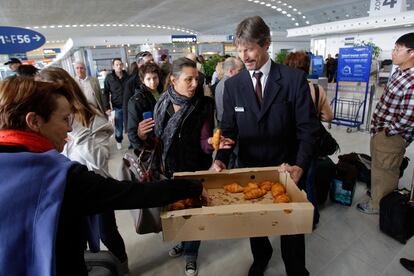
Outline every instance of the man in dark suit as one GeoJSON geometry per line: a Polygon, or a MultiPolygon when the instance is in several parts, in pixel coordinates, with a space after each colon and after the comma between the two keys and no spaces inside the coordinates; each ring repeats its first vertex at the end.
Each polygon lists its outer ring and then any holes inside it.
{"type": "MultiPolygon", "coordinates": [[[[301,178],[308,166],[313,156],[313,147],[319,127],[305,74],[298,70],[274,63],[269,57],[267,52],[271,41],[269,28],[261,17],[255,16],[243,20],[237,27],[235,41],[239,56],[247,68],[237,75],[227,80],[225,84],[224,97],[224,111],[221,125],[223,136],[231,138],[238,143],[236,167],[260,167],[280,165],[284,163],[291,164],[284,166],[298,186],[303,188],[301,178]]],[[[305,247],[304,234],[281,236],[281,250],[287,274],[296,276],[309,274],[305,266],[305,247]]],[[[263,274],[272,255],[273,249],[268,237],[249,238],[254,261],[249,271],[249,276],[258,276],[263,274]]],[[[217,171],[224,169],[229,160],[231,150],[219,150],[212,167],[217,171]]]]}

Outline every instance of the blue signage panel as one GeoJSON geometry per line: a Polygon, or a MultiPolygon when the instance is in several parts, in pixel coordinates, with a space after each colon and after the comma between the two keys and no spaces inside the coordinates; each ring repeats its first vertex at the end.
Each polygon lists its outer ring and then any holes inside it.
{"type": "Polygon", "coordinates": [[[14,53],[16,54],[11,54],[10,53],[9,58],[16,58],[22,61],[24,61],[28,60],[27,55],[26,53],[14,53]]]}
{"type": "Polygon", "coordinates": [[[372,51],[371,47],[367,46],[357,46],[359,47],[343,48],[339,48],[339,54],[337,76],[337,81],[362,82],[367,82],[369,81],[372,56],[372,51]]]}
{"type": "Polygon", "coordinates": [[[15,27],[4,26],[0,26],[0,54],[10,54],[26,52],[31,51],[38,48],[42,46],[46,41],[45,37],[41,34],[35,31],[23,28],[15,27]]]}
{"type": "Polygon", "coordinates": [[[195,35],[171,35],[171,42],[174,43],[193,43],[197,42],[197,36],[195,35]]]}
{"type": "Polygon", "coordinates": [[[62,52],[60,48],[44,48],[43,50],[43,54],[44,58],[56,58],[57,54],[62,52]]]}
{"type": "Polygon", "coordinates": [[[309,78],[313,79],[317,79],[320,77],[322,77],[323,73],[324,61],[322,56],[320,56],[310,55],[311,63],[311,71],[309,77],[309,78]]]}

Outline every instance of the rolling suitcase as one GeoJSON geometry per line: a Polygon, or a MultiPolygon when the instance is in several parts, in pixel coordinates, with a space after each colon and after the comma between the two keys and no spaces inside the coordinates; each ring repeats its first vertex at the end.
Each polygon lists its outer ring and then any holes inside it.
{"type": "Polygon", "coordinates": [[[88,272],[88,276],[124,276],[121,269],[121,265],[118,259],[108,251],[102,251],[95,253],[89,251],[85,251],[84,256],[85,261],[88,272]]]}
{"type": "Polygon", "coordinates": [[[383,197],[380,202],[380,230],[400,242],[404,244],[409,240],[414,233],[414,217],[413,192],[414,174],[411,185],[411,192],[406,189],[398,189],[383,197]]]}

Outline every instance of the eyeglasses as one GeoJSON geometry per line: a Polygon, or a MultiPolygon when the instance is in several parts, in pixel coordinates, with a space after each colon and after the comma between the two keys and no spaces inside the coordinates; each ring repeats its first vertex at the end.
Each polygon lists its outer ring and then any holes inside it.
{"type": "Polygon", "coordinates": [[[398,47],[394,47],[392,51],[395,52],[399,52],[403,50],[406,50],[408,52],[414,50],[413,48],[398,47]]]}

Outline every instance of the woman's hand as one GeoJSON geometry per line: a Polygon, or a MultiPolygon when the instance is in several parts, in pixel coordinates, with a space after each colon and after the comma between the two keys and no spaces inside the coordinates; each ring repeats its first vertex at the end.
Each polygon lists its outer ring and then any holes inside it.
{"type": "Polygon", "coordinates": [[[291,175],[290,176],[295,183],[297,185],[303,173],[303,169],[296,165],[290,166],[289,164],[285,164],[285,163],[281,165],[278,170],[280,172],[287,172],[291,175]]]}
{"type": "Polygon", "coordinates": [[[138,137],[142,140],[146,140],[147,138],[147,134],[152,131],[155,124],[155,123],[154,119],[150,118],[144,120],[139,123],[137,131],[138,137]]]}

